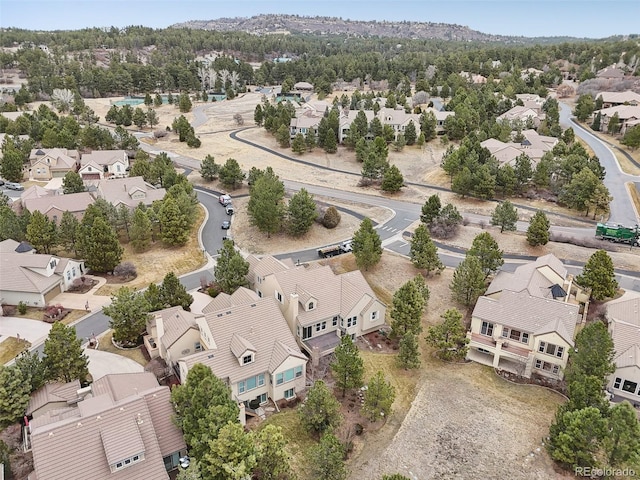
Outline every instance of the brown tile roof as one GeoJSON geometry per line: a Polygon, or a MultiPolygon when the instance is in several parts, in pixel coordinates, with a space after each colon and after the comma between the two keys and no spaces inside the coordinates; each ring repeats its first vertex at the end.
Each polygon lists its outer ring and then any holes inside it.
{"type": "Polygon", "coordinates": [[[622,92],[600,92],[596,98],[601,97],[604,103],[620,104],[629,103],[640,103],[640,94],[632,91],[626,91],[622,92]]]}
{"type": "Polygon", "coordinates": [[[91,162],[101,166],[110,165],[119,161],[128,164],[128,156],[124,150],[96,150],[90,153],[83,154],[81,158],[81,165],[83,166],[91,162]]]}
{"type": "Polygon", "coordinates": [[[640,327],[640,297],[636,297],[628,300],[619,301],[609,304],[607,308],[607,316],[611,319],[613,319],[640,327]]]}
{"type": "Polygon", "coordinates": [[[52,196],[54,192],[46,189],[38,185],[33,185],[28,188],[20,195],[20,199],[22,200],[23,204],[26,199],[37,198],[52,196]]]}
{"type": "Polygon", "coordinates": [[[126,177],[128,178],[109,179],[99,180],[97,183],[97,195],[116,206],[124,204],[134,209],[140,202],[150,206],[153,201],[162,199],[166,193],[165,188],[160,188],[156,189],[150,185],[144,182],[143,177],[126,177]],[[145,197],[141,199],[131,198],[135,192],[145,192],[145,197]]]}
{"type": "Polygon", "coordinates": [[[231,295],[220,293],[208,304],[202,310],[203,314],[217,311],[236,305],[250,303],[259,299],[258,295],[254,292],[244,287],[241,287],[231,295]]]}
{"type": "Polygon", "coordinates": [[[56,412],[49,412],[48,418],[32,422],[32,443],[35,469],[39,478],[50,480],[109,480],[113,479],[128,480],[168,479],[163,460],[163,456],[186,448],[178,429],[171,421],[172,412],[169,387],[160,387],[157,383],[149,388],[150,383],[149,373],[116,375],[112,380],[102,376],[100,384],[92,386],[92,394],[78,403],[77,408],[69,408],[56,412]],[[141,453],[145,459],[112,473],[109,465],[141,453]]]}
{"type": "Polygon", "coordinates": [[[480,297],[473,311],[473,317],[538,335],[553,332],[557,332],[568,344],[573,345],[573,341],[576,324],[580,318],[578,306],[559,301],[529,295],[526,291],[518,292],[508,290],[503,292],[499,298],[480,297]]]}
{"type": "Polygon", "coordinates": [[[19,253],[3,253],[0,257],[0,291],[8,291],[38,293],[45,293],[49,291],[61,282],[61,276],[53,272],[49,277],[34,270],[46,269],[50,262],[55,259],[59,261],[58,257],[45,254],[34,254],[26,255],[19,253]]]}
{"type": "Polygon", "coordinates": [[[539,257],[536,261],[524,264],[517,267],[514,272],[499,271],[484,294],[489,295],[504,290],[509,290],[518,292],[526,290],[531,295],[544,298],[552,298],[550,288],[554,283],[550,281],[540,273],[538,269],[545,266],[549,267],[558,274],[561,278],[565,279],[567,274],[567,270],[559,259],[552,254],[539,257]]]}
{"type": "Polygon", "coordinates": [[[58,382],[46,384],[31,395],[27,408],[25,413],[30,416],[33,412],[50,403],[66,402],[74,399],[78,397],[77,392],[81,387],[79,380],[75,380],[68,383],[62,383],[58,382]]]}
{"type": "Polygon", "coordinates": [[[222,379],[229,379],[229,384],[266,372],[272,372],[271,366],[278,361],[272,361],[274,356],[281,357],[282,349],[280,343],[300,358],[307,359],[300,350],[274,298],[260,298],[253,303],[233,306],[216,312],[205,313],[205,321],[212,335],[217,348],[191,355],[180,360],[190,368],[198,362],[210,367],[215,375],[222,379]],[[238,358],[244,351],[245,347],[255,350],[254,362],[240,366],[238,358]]]}
{"type": "Polygon", "coordinates": [[[605,117],[613,117],[617,113],[620,120],[640,119],[640,105],[618,105],[607,108],[605,108],[595,112],[596,114],[599,113],[605,117]]]}
{"type": "Polygon", "coordinates": [[[176,306],[150,313],[156,318],[162,318],[163,322],[164,335],[159,339],[167,350],[169,348],[190,329],[198,330],[196,320],[197,316],[190,312],[184,311],[181,306],[176,306]]]}
{"type": "Polygon", "coordinates": [[[96,200],[87,192],[74,193],[63,195],[57,195],[23,199],[23,205],[31,212],[38,211],[46,215],[52,209],[56,209],[63,212],[68,211],[72,213],[82,213],[96,200]]]}
{"type": "Polygon", "coordinates": [[[607,310],[607,317],[609,320],[609,329],[614,343],[615,353],[614,360],[618,368],[629,366],[636,366],[640,367],[640,297],[636,297],[628,300],[617,301],[608,305],[607,310]]]}

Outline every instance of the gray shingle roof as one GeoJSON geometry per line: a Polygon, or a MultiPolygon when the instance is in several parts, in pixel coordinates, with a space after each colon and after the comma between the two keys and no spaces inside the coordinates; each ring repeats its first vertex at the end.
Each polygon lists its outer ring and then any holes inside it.
{"type": "Polygon", "coordinates": [[[488,295],[504,290],[509,290],[518,292],[526,290],[530,295],[547,298],[551,298],[550,287],[556,283],[552,282],[539,272],[539,268],[547,266],[559,275],[562,279],[566,279],[567,270],[559,259],[552,254],[539,257],[536,261],[518,266],[514,272],[499,271],[496,276],[489,286],[485,294],[488,295]]]}
{"type": "Polygon", "coordinates": [[[0,291],[9,291],[33,293],[46,293],[62,282],[59,274],[53,273],[49,276],[40,273],[36,270],[45,270],[52,260],[60,261],[58,257],[46,254],[3,253],[0,257],[0,291]]]}

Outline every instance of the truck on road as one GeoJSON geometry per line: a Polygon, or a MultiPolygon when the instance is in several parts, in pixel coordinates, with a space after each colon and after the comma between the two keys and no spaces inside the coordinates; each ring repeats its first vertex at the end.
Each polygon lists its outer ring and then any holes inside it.
{"type": "Polygon", "coordinates": [[[351,240],[347,240],[337,245],[330,246],[322,248],[318,250],[318,255],[323,258],[327,258],[350,252],[352,251],[352,244],[351,240]]]}
{"type": "Polygon", "coordinates": [[[606,224],[598,223],[596,229],[596,237],[607,240],[619,243],[625,243],[634,246],[640,246],[640,229],[638,225],[634,227],[626,227],[620,224],[604,223],[606,224]]]}

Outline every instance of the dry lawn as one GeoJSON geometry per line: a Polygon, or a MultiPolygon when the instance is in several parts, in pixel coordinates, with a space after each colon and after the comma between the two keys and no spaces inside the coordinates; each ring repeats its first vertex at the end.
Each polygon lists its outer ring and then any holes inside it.
{"type": "Polygon", "coordinates": [[[31,343],[23,339],[19,339],[15,337],[9,337],[0,343],[0,365],[3,365],[13,359],[22,352],[28,349],[31,345],[31,343]]]}
{"type": "Polygon", "coordinates": [[[98,350],[116,354],[123,356],[135,361],[144,367],[148,363],[144,357],[139,347],[134,349],[121,349],[114,346],[112,342],[113,330],[109,330],[104,335],[100,336],[98,344],[98,350]]]}
{"type": "Polygon", "coordinates": [[[625,184],[633,203],[635,206],[636,212],[640,212],[640,193],[633,182],[629,182],[625,184]]]}
{"type": "Polygon", "coordinates": [[[198,210],[198,218],[195,223],[187,244],[183,247],[169,248],[162,246],[161,242],[157,242],[147,251],[140,253],[134,252],[131,244],[125,244],[122,262],[130,261],[136,266],[137,272],[136,278],[128,282],[122,283],[108,283],[101,287],[95,294],[108,296],[114,294],[120,287],[125,286],[135,289],[145,288],[151,283],[161,282],[165,275],[172,271],[178,276],[196,270],[204,264],[205,260],[198,239],[198,228],[204,220],[204,211],[201,206],[198,210]]]}

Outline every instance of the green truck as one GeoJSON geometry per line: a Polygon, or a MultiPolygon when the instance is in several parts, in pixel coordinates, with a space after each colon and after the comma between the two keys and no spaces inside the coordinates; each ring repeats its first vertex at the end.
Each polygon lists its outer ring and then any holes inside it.
{"type": "Polygon", "coordinates": [[[615,242],[622,243],[626,243],[635,246],[640,246],[640,229],[637,224],[635,227],[626,227],[622,225],[609,223],[602,224],[598,222],[596,230],[596,237],[615,242]]]}

